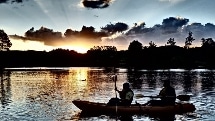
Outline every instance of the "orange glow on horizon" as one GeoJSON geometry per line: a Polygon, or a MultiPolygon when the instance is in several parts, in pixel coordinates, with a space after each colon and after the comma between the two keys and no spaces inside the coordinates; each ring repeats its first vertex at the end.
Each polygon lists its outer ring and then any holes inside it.
{"type": "Polygon", "coordinates": [[[80,46],[76,45],[74,46],[61,46],[58,48],[66,49],[73,50],[79,53],[85,53],[90,49],[84,46],[80,46]]]}
{"type": "Polygon", "coordinates": [[[52,46],[44,45],[44,43],[43,42],[33,41],[25,41],[13,39],[11,39],[12,44],[12,48],[11,46],[10,50],[16,50],[25,51],[29,50],[42,51],[50,51],[54,49],[60,48],[65,49],[73,50],[79,53],[86,53],[91,47],[91,46],[85,43],[72,44],[68,44],[68,43],[65,45],[60,44],[59,46],[52,46]]]}
{"type": "Polygon", "coordinates": [[[25,51],[29,50],[42,51],[50,51],[54,49],[54,47],[50,46],[44,45],[44,43],[36,41],[25,41],[13,39],[11,39],[12,45],[10,49],[11,50],[16,50],[25,51]]]}

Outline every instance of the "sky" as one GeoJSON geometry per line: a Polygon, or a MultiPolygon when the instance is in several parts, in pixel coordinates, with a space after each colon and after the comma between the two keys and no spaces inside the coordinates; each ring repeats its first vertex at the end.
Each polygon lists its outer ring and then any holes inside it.
{"type": "Polygon", "coordinates": [[[193,46],[201,46],[201,38],[215,38],[215,17],[214,13],[215,9],[215,0],[0,0],[0,29],[7,33],[13,45],[10,49],[13,50],[26,50],[49,51],[53,49],[59,48],[75,50],[78,52],[83,53],[95,46],[116,46],[117,50],[127,50],[129,45],[133,40],[137,40],[142,43],[143,46],[148,46],[150,41],[154,42],[158,46],[162,46],[166,45],[169,38],[174,38],[177,46],[184,46],[185,40],[190,30],[193,34],[194,41],[193,42],[193,46]]]}

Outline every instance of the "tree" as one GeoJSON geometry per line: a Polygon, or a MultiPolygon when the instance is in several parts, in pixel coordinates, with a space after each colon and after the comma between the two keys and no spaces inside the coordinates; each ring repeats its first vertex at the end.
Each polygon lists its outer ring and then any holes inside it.
{"type": "Polygon", "coordinates": [[[193,44],[191,43],[195,40],[192,36],[193,33],[191,32],[189,32],[189,34],[187,38],[186,37],[185,46],[183,47],[188,48],[193,44]]]}
{"type": "Polygon", "coordinates": [[[215,47],[215,41],[211,38],[206,38],[208,39],[203,38],[201,39],[202,41],[202,46],[200,47],[215,47]]]}
{"type": "Polygon", "coordinates": [[[149,48],[152,48],[157,46],[154,42],[150,41],[149,44],[149,48]]]}
{"type": "Polygon", "coordinates": [[[117,50],[118,49],[114,46],[94,46],[92,49],[91,47],[89,51],[109,51],[116,52],[117,50]]]}
{"type": "Polygon", "coordinates": [[[106,67],[111,66],[115,66],[118,62],[117,57],[118,59],[117,54],[117,48],[114,46],[94,46],[93,48],[89,48],[91,49],[87,51],[88,59],[89,62],[93,65],[105,66],[106,67]]]}
{"type": "Polygon", "coordinates": [[[142,45],[139,41],[135,40],[131,42],[128,48],[127,62],[128,66],[135,67],[141,66],[139,65],[143,62],[142,60],[142,56],[141,56],[143,52],[142,49],[143,51],[143,47],[142,45]]]}
{"type": "Polygon", "coordinates": [[[174,38],[170,38],[167,42],[167,44],[170,44],[170,46],[175,46],[176,42],[175,43],[174,38]]]}
{"type": "Polygon", "coordinates": [[[3,31],[5,30],[0,30],[0,51],[4,51],[4,50],[8,51],[9,49],[12,45],[12,44],[9,39],[8,35],[3,31]]]}
{"type": "Polygon", "coordinates": [[[142,45],[139,41],[135,40],[131,42],[128,48],[128,51],[134,51],[137,52],[135,51],[140,51],[144,48],[143,47],[142,45]]]}

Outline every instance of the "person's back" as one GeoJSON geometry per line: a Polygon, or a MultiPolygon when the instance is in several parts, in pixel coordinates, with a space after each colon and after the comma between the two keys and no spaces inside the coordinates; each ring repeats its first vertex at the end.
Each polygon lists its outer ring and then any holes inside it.
{"type": "Polygon", "coordinates": [[[170,82],[171,81],[167,80],[165,82],[164,80],[164,85],[163,85],[164,87],[160,92],[158,96],[159,98],[160,96],[161,100],[151,100],[144,104],[143,105],[159,106],[172,105],[176,104],[175,103],[176,97],[175,89],[174,88],[170,86],[170,82]]]}
{"type": "Polygon", "coordinates": [[[134,93],[133,92],[130,88],[129,85],[129,83],[125,83],[124,82],[122,91],[119,91],[115,86],[115,89],[119,94],[120,99],[116,97],[117,98],[111,98],[107,104],[107,106],[111,106],[115,105],[122,106],[130,106],[133,100],[134,93]]]}
{"type": "Polygon", "coordinates": [[[174,105],[175,104],[176,96],[175,89],[174,88],[170,86],[170,81],[168,80],[167,79],[164,83],[164,88],[160,91],[159,96],[161,96],[161,99],[165,106],[166,105],[174,105]]]}

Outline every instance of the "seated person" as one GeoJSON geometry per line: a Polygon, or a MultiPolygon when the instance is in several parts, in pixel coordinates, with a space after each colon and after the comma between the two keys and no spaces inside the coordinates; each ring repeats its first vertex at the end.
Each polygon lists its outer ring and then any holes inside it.
{"type": "Polygon", "coordinates": [[[160,92],[158,96],[159,98],[160,96],[161,100],[152,100],[148,102],[145,104],[143,105],[158,105],[162,106],[169,105],[175,105],[176,96],[175,89],[170,85],[170,81],[169,80],[165,80],[163,86],[164,86],[163,88],[160,92]]]}
{"type": "Polygon", "coordinates": [[[107,105],[117,105],[115,104],[122,106],[130,106],[133,100],[134,93],[133,92],[130,88],[129,83],[125,83],[123,84],[123,88],[120,92],[116,87],[115,90],[119,93],[120,99],[116,98],[111,98],[111,99],[107,105]]]}

